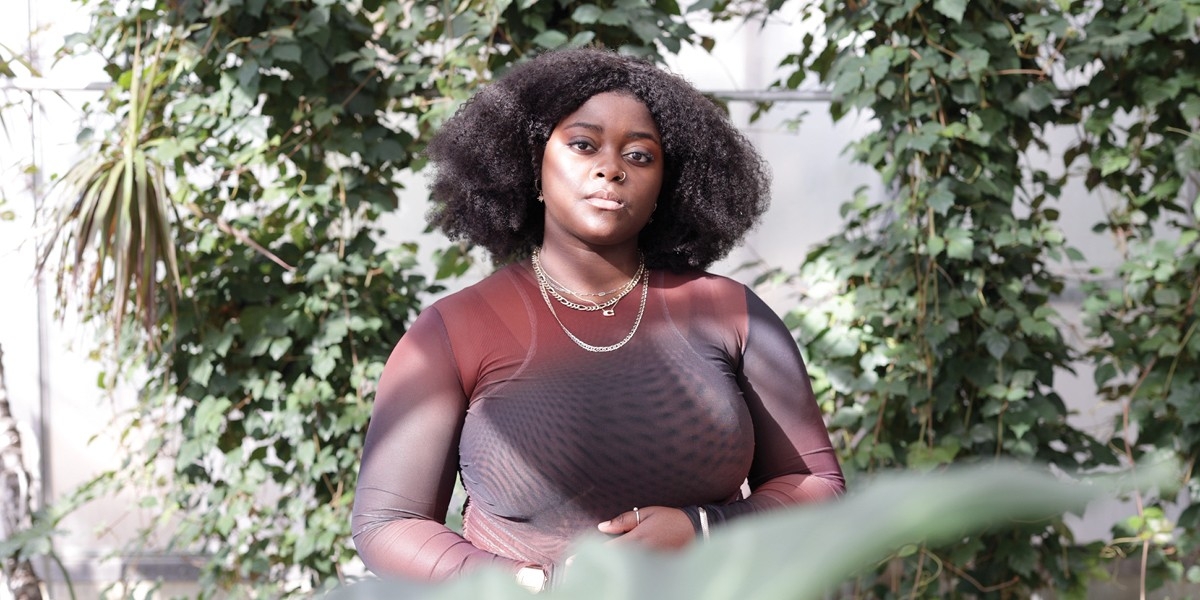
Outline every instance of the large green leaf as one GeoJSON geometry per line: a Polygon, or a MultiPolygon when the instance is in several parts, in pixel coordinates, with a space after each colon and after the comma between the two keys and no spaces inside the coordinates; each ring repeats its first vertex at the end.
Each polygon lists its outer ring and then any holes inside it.
{"type": "MultiPolygon", "coordinates": [[[[571,599],[636,600],[800,600],[822,598],[841,582],[910,544],[953,542],[985,528],[1017,520],[1039,520],[1083,508],[1089,501],[1136,486],[1164,484],[1173,481],[1179,472],[1172,462],[1144,468],[1140,476],[1126,480],[1112,478],[1084,482],[1067,480],[1030,467],[1004,463],[921,474],[910,472],[881,476],[841,500],[817,506],[800,506],[735,522],[715,532],[708,543],[696,543],[680,554],[652,553],[591,538],[581,543],[561,586],[538,597],[571,599]]],[[[487,598],[494,600],[529,598],[528,594],[504,574],[488,571],[440,586],[401,581],[369,581],[336,590],[330,600],[487,598]]]]}

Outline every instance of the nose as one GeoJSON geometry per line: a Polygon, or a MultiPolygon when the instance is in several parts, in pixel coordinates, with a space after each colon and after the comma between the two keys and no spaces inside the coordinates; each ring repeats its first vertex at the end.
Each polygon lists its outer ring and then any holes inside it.
{"type": "Polygon", "coordinates": [[[626,179],[627,175],[625,171],[615,167],[607,167],[598,165],[593,169],[595,178],[609,180],[620,183],[626,179]]]}

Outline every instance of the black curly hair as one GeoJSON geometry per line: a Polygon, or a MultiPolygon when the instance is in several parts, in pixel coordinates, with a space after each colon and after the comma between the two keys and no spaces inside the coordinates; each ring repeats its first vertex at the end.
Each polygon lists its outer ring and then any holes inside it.
{"type": "Polygon", "coordinates": [[[683,79],[645,61],[600,48],[581,48],[548,52],[515,67],[464,104],[430,142],[427,152],[437,171],[430,186],[433,203],[428,220],[454,240],[464,240],[489,250],[497,263],[525,258],[542,239],[545,209],[536,200],[543,151],[554,127],[594,95],[606,92],[628,92],[647,106],[661,134],[664,157],[664,178],[654,218],[640,233],[639,246],[649,267],[676,270],[707,267],[727,254],[755,224],[768,206],[770,178],[765,163],[747,139],[732,125],[724,111],[683,79]]]}

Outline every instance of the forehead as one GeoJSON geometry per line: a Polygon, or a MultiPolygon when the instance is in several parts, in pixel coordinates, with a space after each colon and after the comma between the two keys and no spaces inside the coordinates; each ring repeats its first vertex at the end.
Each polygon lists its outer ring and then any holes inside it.
{"type": "Polygon", "coordinates": [[[632,94],[620,92],[604,92],[591,97],[587,101],[557,124],[555,130],[576,127],[599,128],[604,131],[619,130],[625,133],[634,132],[652,135],[656,141],[659,137],[659,130],[647,106],[632,94]]]}

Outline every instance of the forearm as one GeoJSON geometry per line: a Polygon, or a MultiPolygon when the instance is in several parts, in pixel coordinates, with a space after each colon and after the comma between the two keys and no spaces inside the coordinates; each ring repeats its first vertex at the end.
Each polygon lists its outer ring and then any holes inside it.
{"type": "Polygon", "coordinates": [[[727,504],[710,504],[682,507],[683,511],[690,519],[697,534],[702,530],[701,508],[703,508],[709,528],[722,526],[729,521],[746,515],[755,514],[804,503],[819,502],[836,498],[844,492],[844,483],[839,474],[826,476],[811,474],[789,474],[771,479],[756,488],[747,498],[727,504]]]}
{"type": "Polygon", "coordinates": [[[356,516],[354,541],[359,554],[366,566],[374,573],[381,576],[397,576],[426,581],[442,581],[466,572],[490,566],[515,573],[524,563],[501,557],[476,547],[457,533],[437,521],[421,518],[370,519],[364,516],[356,516]]]}

